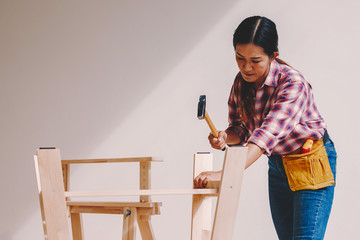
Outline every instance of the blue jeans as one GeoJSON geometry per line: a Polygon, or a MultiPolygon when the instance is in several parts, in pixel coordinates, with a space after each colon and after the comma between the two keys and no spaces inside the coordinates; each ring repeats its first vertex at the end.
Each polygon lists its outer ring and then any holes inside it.
{"type": "MultiPolygon", "coordinates": [[[[282,161],[281,156],[277,155],[271,155],[269,158],[269,196],[271,212],[277,234],[280,240],[287,240],[304,239],[319,240],[324,238],[326,228],[332,205],[334,193],[334,186],[331,186],[316,190],[302,190],[294,192],[290,190],[282,161]]],[[[337,154],[333,143],[330,138],[325,142],[325,146],[329,161],[334,177],[335,179],[336,169],[336,164],[337,154]]]]}

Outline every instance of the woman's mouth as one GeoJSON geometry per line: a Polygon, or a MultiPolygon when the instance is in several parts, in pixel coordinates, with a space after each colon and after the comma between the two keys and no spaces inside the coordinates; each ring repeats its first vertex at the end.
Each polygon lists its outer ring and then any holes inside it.
{"type": "Polygon", "coordinates": [[[246,77],[250,77],[254,75],[254,74],[247,73],[243,72],[243,73],[246,77]]]}

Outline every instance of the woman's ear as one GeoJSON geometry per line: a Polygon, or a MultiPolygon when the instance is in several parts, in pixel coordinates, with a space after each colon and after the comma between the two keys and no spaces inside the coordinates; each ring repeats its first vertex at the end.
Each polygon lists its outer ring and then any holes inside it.
{"type": "Polygon", "coordinates": [[[273,58],[272,56],[271,61],[275,60],[279,55],[279,52],[277,51],[273,53],[273,58]]]}

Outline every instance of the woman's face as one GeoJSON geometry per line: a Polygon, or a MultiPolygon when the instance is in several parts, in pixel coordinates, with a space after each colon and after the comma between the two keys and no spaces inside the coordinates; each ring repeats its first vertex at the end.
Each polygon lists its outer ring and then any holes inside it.
{"type": "Polygon", "coordinates": [[[252,43],[248,44],[240,44],[236,45],[235,53],[236,55],[236,60],[241,73],[244,80],[248,82],[254,82],[256,87],[257,88],[261,87],[267,76],[269,71],[271,62],[277,57],[278,53],[279,52],[275,52],[273,58],[270,58],[264,51],[262,47],[257,46],[252,43]]]}

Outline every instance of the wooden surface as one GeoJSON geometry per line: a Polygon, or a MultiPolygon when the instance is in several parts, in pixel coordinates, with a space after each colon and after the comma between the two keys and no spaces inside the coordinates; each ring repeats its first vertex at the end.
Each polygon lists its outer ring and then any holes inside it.
{"type": "Polygon", "coordinates": [[[37,183],[39,198],[39,202],[41,211],[42,223],[44,234],[44,236],[47,236],[47,232],[46,225],[45,216],[43,200],[41,186],[40,178],[39,167],[37,155],[34,155],[34,159],[35,171],[36,175],[37,183]]]}
{"type": "Polygon", "coordinates": [[[160,202],[147,202],[143,203],[137,202],[102,202],[82,201],[71,201],[66,203],[69,206],[95,206],[114,207],[158,207],[162,205],[162,203],[160,202]]]}
{"type": "MultiPolygon", "coordinates": [[[[124,209],[129,208],[127,207],[118,207],[88,206],[71,206],[70,209],[70,213],[79,213],[100,214],[123,214],[124,209]]],[[[159,208],[155,207],[140,207],[142,208],[137,208],[139,216],[140,215],[146,215],[144,216],[153,215],[158,215],[159,213],[159,208]]]]}
{"type": "Polygon", "coordinates": [[[213,227],[212,232],[212,240],[232,240],[234,228],[240,196],[241,186],[244,172],[245,168],[245,164],[247,156],[247,147],[230,147],[226,149],[224,162],[223,165],[223,171],[217,204],[215,214],[213,227]]]}
{"type": "Polygon", "coordinates": [[[39,196],[40,198],[40,203],[44,224],[44,232],[48,239],[53,240],[70,240],[71,238],[68,222],[64,191],[64,185],[62,171],[60,152],[58,149],[42,149],[37,151],[37,157],[35,158],[38,176],[38,180],[40,192],[39,196]]]}
{"type": "Polygon", "coordinates": [[[111,196],[129,196],[152,195],[214,195],[214,196],[218,194],[218,190],[216,189],[152,189],[148,190],[130,190],[108,191],[79,191],[65,192],[65,196],[68,197],[90,197],[111,196]]]}
{"type": "Polygon", "coordinates": [[[156,157],[135,157],[131,158],[113,158],[93,159],[77,159],[61,160],[62,164],[74,164],[93,163],[113,163],[132,162],[160,162],[164,161],[160,158],[156,157]]]}
{"type": "MultiPolygon", "coordinates": [[[[192,202],[192,210],[191,233],[191,240],[209,240],[211,232],[211,215],[212,205],[211,198],[203,195],[193,195],[192,202]]],[[[193,177],[194,178],[204,171],[209,171],[213,170],[213,155],[209,153],[207,154],[195,154],[194,158],[193,177]]]]}
{"type": "Polygon", "coordinates": [[[71,218],[71,222],[72,230],[73,240],[83,240],[84,238],[82,230],[83,228],[82,217],[80,213],[72,213],[70,214],[71,218]]]}
{"type": "MultiPolygon", "coordinates": [[[[151,202],[151,195],[181,195],[188,194],[193,195],[192,224],[191,234],[192,240],[218,240],[232,240],[238,205],[247,152],[247,148],[241,147],[232,147],[226,149],[221,181],[208,182],[207,188],[203,189],[151,189],[151,162],[162,161],[151,157],[129,158],[85,159],[61,160],[59,149],[44,149],[38,150],[35,162],[39,191],[40,203],[44,223],[44,231],[50,240],[70,240],[70,232],[68,227],[66,207],[68,207],[71,215],[74,240],[83,240],[81,213],[123,214],[124,219],[123,226],[123,240],[135,239],[137,221],[143,239],[155,240],[154,232],[151,226],[150,217],[155,214],[159,214],[161,203],[151,202]],[[139,162],[140,170],[140,190],[98,191],[69,191],[70,164],[89,163],[114,163],[117,162],[139,162]],[[64,202],[71,197],[99,197],[101,196],[139,196],[140,202],[106,202],[72,201],[64,202]],[[213,227],[211,231],[211,196],[218,196],[213,227]],[[55,208],[52,206],[60,206],[55,208]],[[54,231],[55,235],[51,235],[54,231]]],[[[212,153],[195,154],[193,176],[196,177],[201,171],[212,171],[212,153]]]]}
{"type": "Polygon", "coordinates": [[[136,238],[136,229],[137,213],[137,209],[135,208],[126,208],[128,209],[124,209],[123,216],[123,227],[122,240],[135,240],[136,238]]]}
{"type": "Polygon", "coordinates": [[[145,219],[142,218],[143,216],[138,215],[138,219],[137,220],[141,236],[143,240],[155,240],[155,234],[150,221],[147,219],[143,220],[145,219]]]}
{"type": "MultiPolygon", "coordinates": [[[[139,186],[140,190],[147,190],[151,189],[151,162],[140,162],[139,177],[139,186]]],[[[140,202],[150,202],[151,200],[151,196],[149,195],[140,195],[140,202]]]]}
{"type": "Polygon", "coordinates": [[[160,206],[163,204],[160,202],[151,202],[147,203],[133,202],[75,202],[71,201],[66,203],[68,207],[69,205],[71,213],[81,213],[116,214],[122,214],[123,210],[127,208],[133,207],[138,209],[138,214],[141,215],[147,216],[160,214],[160,206]]]}
{"type": "MultiPolygon", "coordinates": [[[[151,215],[139,215],[138,213],[137,221],[142,239],[153,240],[155,239],[155,235],[151,224],[151,215]]],[[[139,165],[140,165],[139,174],[139,186],[140,190],[147,190],[151,189],[151,162],[140,162],[139,165]]],[[[139,199],[141,203],[147,203],[147,204],[151,202],[151,195],[141,195],[140,194],[139,199]]],[[[159,208],[157,208],[158,212],[159,213],[160,213],[159,208]]]]}
{"type": "MultiPolygon", "coordinates": [[[[64,189],[66,191],[70,191],[70,164],[62,164],[62,171],[63,175],[64,189]]],[[[70,197],[66,197],[65,200],[65,201],[69,201],[71,200],[70,197]]],[[[68,216],[69,214],[69,209],[67,208],[68,216]]]]}
{"type": "Polygon", "coordinates": [[[222,181],[213,181],[209,180],[207,183],[205,188],[208,189],[215,189],[219,190],[221,182],[222,181]]]}

